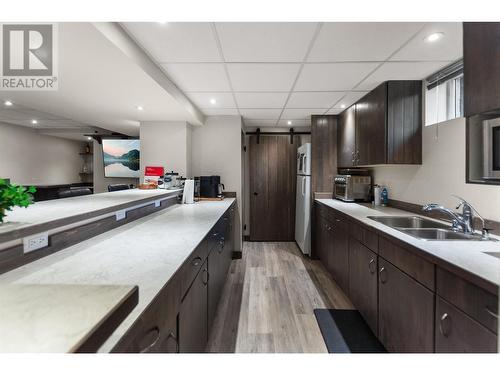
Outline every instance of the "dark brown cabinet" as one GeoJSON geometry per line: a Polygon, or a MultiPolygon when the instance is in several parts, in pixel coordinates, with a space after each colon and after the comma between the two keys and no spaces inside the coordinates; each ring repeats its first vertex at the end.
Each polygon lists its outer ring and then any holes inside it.
{"type": "Polygon", "coordinates": [[[208,338],[208,295],[207,291],[208,287],[208,272],[207,261],[202,266],[202,267],[181,304],[179,315],[179,349],[180,353],[201,353],[205,351],[208,338]]]}
{"type": "Polygon", "coordinates": [[[339,218],[335,218],[331,226],[329,241],[331,242],[329,261],[328,260],[329,267],[328,267],[334,278],[343,290],[348,291],[348,287],[349,279],[348,280],[349,266],[348,261],[349,257],[348,240],[349,240],[347,224],[339,218]]]}
{"type": "Polygon", "coordinates": [[[497,336],[479,323],[471,318],[454,306],[437,296],[436,307],[436,313],[435,352],[440,353],[497,353],[497,336]]]}
{"type": "Polygon", "coordinates": [[[374,333],[377,334],[378,330],[378,261],[377,255],[351,236],[349,240],[349,297],[361,314],[374,333]]]}
{"type": "Polygon", "coordinates": [[[434,351],[434,294],[429,290],[380,257],[379,262],[379,338],[383,345],[391,352],[430,353],[434,351]]]}
{"type": "Polygon", "coordinates": [[[500,22],[465,22],[463,26],[464,77],[464,108],[465,116],[467,117],[482,113],[500,109],[500,22]]]}
{"type": "Polygon", "coordinates": [[[356,106],[353,105],[341,113],[338,120],[337,145],[337,163],[339,167],[353,167],[355,164],[356,140],[356,106]]]}
{"type": "Polygon", "coordinates": [[[422,81],[386,81],[367,94],[354,105],[344,111],[339,118],[337,152],[339,167],[364,166],[382,164],[421,164],[422,132],[422,81]]]}

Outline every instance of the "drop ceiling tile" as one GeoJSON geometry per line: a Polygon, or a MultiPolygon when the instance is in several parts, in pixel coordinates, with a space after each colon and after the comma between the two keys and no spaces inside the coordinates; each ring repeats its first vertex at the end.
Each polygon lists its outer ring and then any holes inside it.
{"type": "Polygon", "coordinates": [[[217,23],[216,27],[220,40],[225,60],[228,62],[301,62],[304,58],[315,31],[317,24],[313,23],[271,22],[240,22],[236,23],[217,23]]]}
{"type": "Polygon", "coordinates": [[[264,91],[268,92],[277,91],[289,91],[291,88],[299,70],[300,64],[258,64],[260,63],[244,64],[234,63],[227,65],[230,77],[234,91],[264,91]]]}
{"type": "Polygon", "coordinates": [[[349,107],[369,92],[370,91],[364,91],[360,92],[349,92],[340,100],[336,103],[335,104],[334,108],[338,108],[343,110],[342,105],[344,105],[346,109],[347,108],[349,107]]]}
{"type": "Polygon", "coordinates": [[[325,63],[323,64],[305,64],[295,87],[294,91],[346,91],[352,89],[375,68],[380,64],[378,63],[325,63]]]}
{"type": "Polygon", "coordinates": [[[200,110],[207,116],[234,116],[239,115],[238,111],[237,109],[223,108],[206,108],[200,110]]]}
{"type": "Polygon", "coordinates": [[[425,26],[423,30],[403,48],[391,58],[391,61],[405,60],[406,61],[434,61],[441,60],[454,61],[460,59],[463,55],[463,36],[462,23],[458,22],[450,22],[448,23],[431,23],[425,26]],[[434,42],[429,42],[425,40],[427,36],[436,32],[440,32],[444,33],[442,38],[434,42]]]}
{"type": "Polygon", "coordinates": [[[328,109],[329,108],[317,109],[312,108],[310,109],[285,109],[281,117],[282,120],[293,120],[291,121],[300,120],[309,120],[310,122],[310,117],[313,115],[320,115],[325,113],[328,109]]]}
{"type": "Polygon", "coordinates": [[[388,62],[385,63],[356,88],[362,90],[372,90],[381,83],[388,80],[420,80],[425,78],[448,64],[447,62],[388,62]]]}
{"type": "Polygon", "coordinates": [[[394,52],[412,37],[425,24],[419,23],[362,22],[337,22],[333,23],[325,23],[322,28],[318,36],[308,57],[308,61],[313,62],[342,61],[384,61],[394,52]]]}
{"type": "Polygon", "coordinates": [[[194,22],[184,23],[171,22],[164,24],[156,22],[131,22],[123,24],[126,29],[139,44],[159,63],[176,62],[220,62],[221,60],[214,34],[210,23],[198,23],[194,22]]]}
{"type": "Polygon", "coordinates": [[[240,112],[242,116],[246,119],[250,120],[254,119],[255,120],[277,120],[282,110],[283,109],[240,109],[240,112]]]}
{"type": "Polygon", "coordinates": [[[326,108],[330,107],[346,94],[344,92],[293,92],[287,103],[286,108],[326,108]]]}
{"type": "Polygon", "coordinates": [[[254,92],[250,93],[240,92],[235,93],[237,103],[239,108],[281,108],[283,107],[288,96],[288,92],[279,92],[275,93],[269,92],[254,92]]]}
{"type": "Polygon", "coordinates": [[[236,108],[236,105],[234,101],[232,93],[198,93],[190,92],[185,94],[190,98],[192,102],[200,108],[236,108]],[[211,104],[211,100],[215,100],[215,104],[211,104]]]}
{"type": "Polygon", "coordinates": [[[299,127],[310,126],[311,124],[310,118],[306,119],[308,120],[289,120],[283,119],[279,120],[278,125],[279,126],[295,127],[299,127]],[[288,121],[290,121],[293,123],[289,124],[288,125],[288,121]]]}
{"type": "Polygon", "coordinates": [[[230,92],[230,87],[225,72],[223,64],[200,64],[194,63],[192,64],[162,64],[161,66],[177,85],[184,91],[201,92],[199,91],[210,92],[230,92]]]}
{"type": "Polygon", "coordinates": [[[337,115],[344,111],[344,109],[340,108],[333,108],[329,110],[328,111],[326,114],[331,115],[337,115]]]}

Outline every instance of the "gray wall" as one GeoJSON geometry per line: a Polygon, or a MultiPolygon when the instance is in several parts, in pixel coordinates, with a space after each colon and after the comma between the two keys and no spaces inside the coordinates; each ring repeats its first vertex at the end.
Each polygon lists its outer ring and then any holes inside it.
{"type": "Polygon", "coordinates": [[[39,134],[32,128],[15,125],[0,123],[0,177],[9,178],[13,184],[63,184],[80,182],[79,173],[83,166],[83,160],[79,153],[83,151],[85,143],[56,137],[39,134]]]}

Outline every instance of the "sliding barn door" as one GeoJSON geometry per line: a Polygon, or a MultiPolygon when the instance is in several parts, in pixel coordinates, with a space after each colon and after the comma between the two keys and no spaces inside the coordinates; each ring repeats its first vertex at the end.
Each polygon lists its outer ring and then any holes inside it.
{"type": "Polygon", "coordinates": [[[294,143],[290,144],[290,136],[260,136],[260,140],[257,144],[257,136],[250,136],[249,144],[250,200],[250,241],[294,241],[295,219],[296,163],[296,156],[298,137],[294,137],[294,143]]]}

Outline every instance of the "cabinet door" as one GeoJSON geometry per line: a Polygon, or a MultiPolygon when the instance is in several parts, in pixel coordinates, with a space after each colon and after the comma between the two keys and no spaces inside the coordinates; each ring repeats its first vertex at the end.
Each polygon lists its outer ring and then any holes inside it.
{"type": "Polygon", "coordinates": [[[338,162],[338,167],[351,167],[355,165],[354,160],[356,148],[355,140],[356,142],[355,126],[356,116],[355,118],[356,110],[355,104],[347,109],[339,116],[337,144],[338,162]]]}
{"type": "Polygon", "coordinates": [[[330,251],[329,268],[332,275],[344,292],[348,294],[348,274],[349,270],[348,259],[348,228],[347,223],[336,217],[329,233],[330,251]]]}
{"type": "Polygon", "coordinates": [[[389,352],[429,353],[434,351],[434,294],[426,288],[383,259],[379,257],[379,339],[389,352]]]}
{"type": "Polygon", "coordinates": [[[378,262],[377,255],[351,236],[349,240],[349,296],[352,302],[362,315],[367,323],[376,335],[378,331],[378,275],[377,271],[378,267],[378,262]]]}
{"type": "Polygon", "coordinates": [[[436,353],[497,353],[497,336],[480,324],[450,304],[437,296],[436,315],[436,353]]]}
{"type": "Polygon", "coordinates": [[[500,108],[500,23],[496,22],[467,22],[463,24],[464,62],[464,108],[466,117],[500,108]]]}
{"type": "Polygon", "coordinates": [[[382,164],[386,163],[386,112],[387,90],[387,83],[383,83],[366,95],[356,103],[356,131],[357,165],[365,165],[382,164]]]}
{"type": "Polygon", "coordinates": [[[205,351],[208,337],[208,316],[207,301],[208,295],[207,291],[208,279],[208,275],[207,262],[205,262],[202,267],[181,304],[179,316],[179,349],[180,353],[201,353],[205,351]]]}

